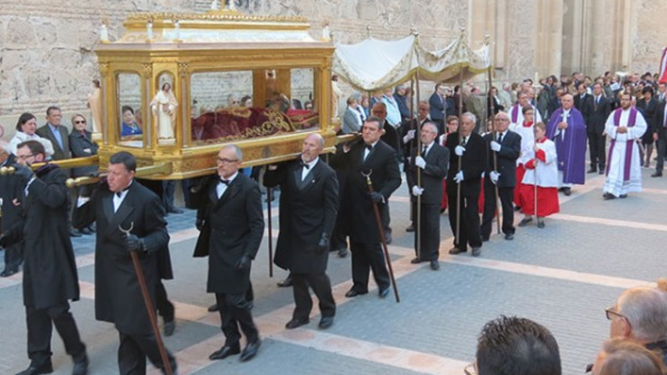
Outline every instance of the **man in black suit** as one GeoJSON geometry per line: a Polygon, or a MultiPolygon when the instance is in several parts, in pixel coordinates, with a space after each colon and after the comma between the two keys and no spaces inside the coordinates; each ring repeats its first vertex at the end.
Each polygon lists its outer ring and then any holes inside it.
{"type": "Polygon", "coordinates": [[[284,269],[291,271],[295,308],[292,319],[286,325],[286,329],[293,329],[309,323],[309,316],[312,309],[312,302],[308,287],[312,288],[319,301],[319,306],[322,317],[318,327],[322,329],[329,328],[333,323],[335,312],[335,302],[333,298],[330,280],[326,273],[328,259],[329,239],[335,223],[338,209],[338,180],[335,172],[318,157],[324,147],[324,140],[320,134],[315,133],[307,136],[304,140],[301,156],[295,161],[277,166],[270,166],[264,177],[264,184],[268,187],[280,186],[280,232],[277,243],[274,263],[284,269]]]}
{"type": "MultiPolygon", "coordinates": [[[[158,196],[134,180],[136,161],[132,154],[122,151],[110,156],[107,178],[95,188],[90,198],[79,198],[73,217],[74,226],[80,229],[96,221],[95,278],[95,303],[96,319],[114,324],[119,333],[120,342],[118,352],[119,374],[145,374],[146,357],[165,374],[166,369],[159,352],[156,336],[152,328],[130,252],[137,252],[145,279],[147,288],[155,307],[156,293],[162,272],[160,265],[161,252],[168,251],[169,235],[167,231],[164,208],[158,196]],[[132,230],[127,235],[123,230],[132,230]]],[[[172,371],[176,371],[176,361],[173,355],[167,352],[172,371]]]]}
{"type": "Polygon", "coordinates": [[[605,148],[606,138],[604,134],[605,124],[611,112],[611,101],[603,95],[603,87],[599,82],[593,85],[593,96],[591,102],[590,111],[586,123],[590,157],[591,161],[590,168],[587,173],[595,173],[596,171],[600,174],[604,174],[606,166],[606,153],[605,148]]]}
{"type": "Polygon", "coordinates": [[[484,185],[484,206],[481,230],[482,240],[487,241],[491,235],[493,218],[497,209],[495,192],[497,186],[498,194],[502,208],[502,229],[506,240],[514,239],[515,228],[513,224],[514,218],[513,199],[516,186],[516,162],[521,152],[521,136],[509,130],[509,116],[504,112],[498,112],[494,118],[494,125],[495,131],[484,136],[489,148],[489,157],[485,174],[484,185]]]}
{"type": "Polygon", "coordinates": [[[584,83],[579,83],[577,86],[577,94],[574,98],[574,107],[580,111],[584,119],[585,123],[588,123],[589,117],[591,110],[591,104],[592,96],[588,94],[586,86],[584,83]]]}
{"type": "Polygon", "coordinates": [[[256,355],[261,344],[258,331],[251,314],[252,303],[249,298],[251,263],[258,251],[263,237],[264,223],[260,190],[256,182],[238,171],[243,159],[242,150],[235,145],[227,145],[220,150],[217,157],[217,174],[211,177],[199,192],[200,197],[194,199],[200,203],[197,214],[196,226],[200,231],[194,256],[209,256],[207,292],[215,294],[221,320],[221,327],[226,339],[225,345],[208,357],[212,360],[219,360],[240,353],[240,329],[246,337],[247,344],[240,356],[241,361],[250,360],[256,355]]]}
{"type": "MultiPolygon", "coordinates": [[[[418,104],[418,111],[417,118],[413,119],[405,124],[402,129],[400,137],[404,159],[407,161],[403,164],[409,193],[416,182],[414,178],[416,175],[410,172],[410,165],[412,161],[411,156],[416,153],[417,147],[417,137],[419,137],[419,130],[425,123],[429,122],[434,123],[429,120],[429,104],[425,101],[420,101],[418,104]]],[[[416,199],[412,195],[410,203],[410,215],[411,225],[406,230],[406,232],[415,232],[415,205],[416,199]]]]}
{"type": "Polygon", "coordinates": [[[444,87],[441,83],[437,83],[435,87],[434,93],[430,96],[429,101],[429,106],[430,116],[431,120],[437,124],[440,129],[444,129],[445,111],[447,107],[445,98],[444,97],[444,87]]]}
{"type": "MultiPolygon", "coordinates": [[[[36,134],[41,137],[47,139],[52,143],[54,151],[52,158],[54,160],[61,160],[70,159],[71,155],[68,131],[66,127],[61,124],[62,116],[60,108],[55,106],[49,106],[46,112],[47,123],[35,131],[36,134]]],[[[79,237],[82,235],[70,228],[70,237],[79,237]]],[[[71,207],[71,200],[66,210],[70,211],[71,207]]],[[[68,177],[70,176],[70,171],[66,170],[68,177]]],[[[68,222],[70,221],[68,217],[68,222]]]]}
{"type": "Polygon", "coordinates": [[[472,248],[472,256],[480,256],[482,244],[480,230],[480,223],[478,211],[478,199],[481,187],[481,176],[485,169],[487,157],[487,146],[482,136],[473,132],[477,118],[470,112],[466,112],[461,117],[461,123],[457,132],[448,135],[445,146],[450,152],[450,163],[447,178],[447,186],[448,202],[450,202],[449,215],[451,230],[455,237],[454,246],[448,253],[455,255],[466,251],[469,244],[472,248]],[[460,226],[458,236],[456,226],[460,226]],[[457,212],[460,206],[460,214],[457,212]]]}
{"type": "Polygon", "coordinates": [[[382,249],[380,233],[372,205],[377,205],[380,212],[387,209],[387,203],[390,196],[400,185],[401,179],[395,150],[380,139],[383,132],[381,126],[383,120],[373,115],[367,119],[362,128],[362,141],[350,146],[346,145],[331,158],[331,164],[336,168],[344,169],[347,173],[347,180],[341,194],[342,206],[341,214],[344,218],[345,230],[350,236],[352,259],[353,287],[345,294],[348,298],[368,293],[369,269],[372,269],[375,280],[379,288],[379,295],[383,298],[389,294],[390,281],[382,249]],[[374,192],[370,193],[365,179],[369,173],[374,192]]]}
{"type": "MultiPolygon", "coordinates": [[[[2,232],[6,232],[20,219],[22,212],[20,201],[23,194],[23,187],[20,183],[20,179],[15,178],[10,175],[0,175],[0,199],[2,199],[2,232]]],[[[22,262],[22,244],[20,242],[4,248],[4,259],[5,269],[0,273],[0,277],[8,277],[17,273],[22,262]]],[[[16,157],[11,152],[8,144],[4,141],[0,141],[0,167],[11,166],[17,163],[16,157]]]]}
{"type": "Polygon", "coordinates": [[[651,177],[662,177],[665,159],[667,156],[667,102],[663,102],[658,105],[657,110],[654,116],[652,126],[653,138],[657,143],[657,155],[656,172],[651,175],[651,177]]]}
{"type": "Polygon", "coordinates": [[[76,323],[70,311],[69,299],[75,301],[79,299],[79,288],[77,270],[72,245],[67,233],[67,198],[69,193],[65,183],[67,176],[63,170],[53,164],[46,164],[33,172],[30,164],[45,162],[46,153],[42,144],[33,140],[18,144],[16,156],[18,163],[14,165],[16,172],[12,178],[19,180],[22,190],[20,205],[23,209],[20,218],[13,223],[12,227],[0,235],[0,245],[5,248],[24,240],[23,295],[25,308],[28,337],[27,348],[31,362],[28,368],[16,375],[31,375],[51,373],[53,369],[51,358],[51,341],[53,325],[63,340],[66,351],[74,360],[73,375],[86,375],[88,368],[88,360],[85,345],[82,343],[76,323]]]}
{"type": "MultiPolygon", "coordinates": [[[[416,153],[419,149],[415,148],[410,158],[411,162],[407,173],[412,174],[412,179],[416,184],[411,187],[411,194],[420,201],[419,235],[415,234],[415,243],[416,257],[410,262],[414,264],[424,261],[429,261],[432,270],[439,270],[440,266],[438,261],[440,240],[440,205],[443,193],[442,179],[446,177],[449,160],[449,150],[435,142],[438,136],[438,126],[431,122],[427,122],[421,127],[420,138],[422,149],[420,154],[416,153]]],[[[414,211],[413,222],[416,222],[417,213],[414,211]]]]}

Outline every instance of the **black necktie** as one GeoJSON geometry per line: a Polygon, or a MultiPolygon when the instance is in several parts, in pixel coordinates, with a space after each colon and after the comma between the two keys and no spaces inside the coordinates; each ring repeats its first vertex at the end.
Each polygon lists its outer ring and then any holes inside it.
{"type": "Polygon", "coordinates": [[[423,146],[421,156],[424,157],[425,157],[426,154],[428,149],[428,146],[423,146]]]}
{"type": "Polygon", "coordinates": [[[497,141],[500,145],[501,141],[502,143],[503,133],[499,133],[498,137],[498,141],[497,141]]]}
{"type": "Polygon", "coordinates": [[[465,146],[467,142],[466,141],[466,137],[462,137],[461,140],[461,146],[465,146]]]}
{"type": "Polygon", "coordinates": [[[220,178],[220,183],[224,184],[224,185],[228,186],[230,182],[231,181],[226,179],[220,178]]]}

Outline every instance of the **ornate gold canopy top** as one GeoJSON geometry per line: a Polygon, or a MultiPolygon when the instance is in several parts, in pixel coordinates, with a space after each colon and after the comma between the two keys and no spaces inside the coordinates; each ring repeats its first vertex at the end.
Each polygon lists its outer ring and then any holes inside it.
{"type": "Polygon", "coordinates": [[[152,43],[213,43],[282,42],[311,43],[315,41],[308,33],[310,26],[304,16],[270,16],[246,15],[235,10],[225,10],[214,10],[201,14],[161,13],[136,13],[129,16],[124,24],[125,34],[118,40],[111,44],[124,43],[144,43],[148,40],[152,43]]]}

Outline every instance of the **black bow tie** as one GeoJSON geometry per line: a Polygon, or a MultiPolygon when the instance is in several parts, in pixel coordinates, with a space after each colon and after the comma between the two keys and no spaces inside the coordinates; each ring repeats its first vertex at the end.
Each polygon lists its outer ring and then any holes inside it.
{"type": "Polygon", "coordinates": [[[300,166],[307,170],[310,168],[310,165],[302,160],[300,162],[300,166]]]}
{"type": "Polygon", "coordinates": [[[223,185],[229,186],[229,185],[231,181],[226,179],[220,178],[220,183],[225,184],[223,185]]]}
{"type": "Polygon", "coordinates": [[[373,147],[373,145],[368,145],[369,144],[365,145],[365,146],[368,151],[372,151],[373,147]]]}
{"type": "Polygon", "coordinates": [[[119,198],[121,198],[123,192],[127,191],[129,188],[129,186],[124,189],[120,191],[115,192],[115,195],[119,198]]]}

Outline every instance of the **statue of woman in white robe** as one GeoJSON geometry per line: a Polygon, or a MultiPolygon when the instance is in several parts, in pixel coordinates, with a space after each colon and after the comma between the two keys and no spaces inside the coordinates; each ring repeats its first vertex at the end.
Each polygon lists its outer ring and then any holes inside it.
{"type": "Polygon", "coordinates": [[[152,100],[150,104],[153,114],[158,118],[158,140],[170,140],[174,139],[174,129],[175,125],[177,101],[171,89],[171,85],[168,83],[164,83],[161,89],[152,100]]]}

